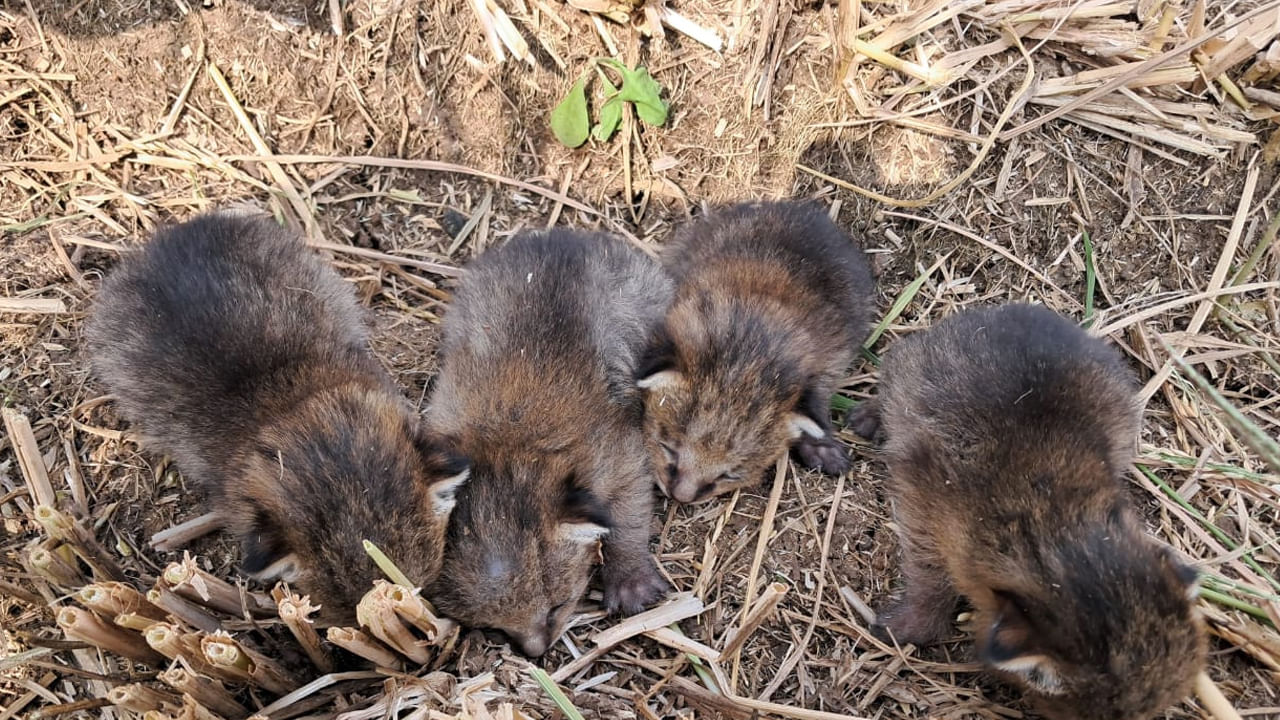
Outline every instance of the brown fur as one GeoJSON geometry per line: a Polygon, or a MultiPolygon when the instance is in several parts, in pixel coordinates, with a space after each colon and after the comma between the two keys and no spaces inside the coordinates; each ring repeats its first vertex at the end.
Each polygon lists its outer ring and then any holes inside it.
{"type": "Polygon", "coordinates": [[[815,205],[782,202],[739,205],[712,214],[684,228],[663,260],[677,282],[677,292],[642,370],[641,386],[646,388],[645,430],[662,491],[682,503],[703,500],[759,482],[767,468],[792,445],[803,465],[838,474],[849,468],[845,451],[831,436],[829,401],[867,331],[874,303],[872,278],[862,250],[815,205]]]}
{"type": "Polygon", "coordinates": [[[461,490],[449,530],[444,570],[430,597],[443,612],[466,625],[502,629],[529,655],[540,655],[558,638],[588,585],[593,566],[602,560],[606,609],[636,612],[667,589],[648,551],[652,498],[651,477],[639,425],[640,403],[634,380],[639,353],[670,298],[670,283],[656,263],[608,235],[555,230],[548,233],[523,233],[474,260],[445,317],[441,368],[427,413],[432,429],[454,439],[473,462],[472,480],[461,490]]]}
{"type": "Polygon", "coordinates": [[[147,448],[172,455],[184,475],[198,484],[244,547],[244,569],[255,576],[292,579],[323,606],[323,621],[351,622],[355,604],[379,574],[361,546],[365,538],[377,543],[415,582],[429,583],[440,568],[445,522],[465,464],[420,429],[418,420],[369,351],[361,311],[349,286],[294,235],[284,232],[268,218],[220,213],[202,217],[160,232],[144,249],[125,258],[103,283],[87,331],[95,372],[116,397],[119,411],[142,432],[147,448]]]}
{"type": "Polygon", "coordinates": [[[860,413],[860,431],[881,433],[904,554],[905,587],[902,597],[880,614],[877,622],[900,642],[927,643],[941,639],[948,629],[957,597],[966,597],[975,610],[979,655],[987,664],[1041,695],[1046,714],[1062,718],[1127,720],[1145,718],[1183,697],[1204,661],[1205,641],[1189,597],[1194,593],[1196,573],[1143,531],[1122,483],[1141,421],[1131,374],[1114,350],[1042,306],[1012,305],[960,314],[897,343],[886,356],[878,399],[860,413]]]}

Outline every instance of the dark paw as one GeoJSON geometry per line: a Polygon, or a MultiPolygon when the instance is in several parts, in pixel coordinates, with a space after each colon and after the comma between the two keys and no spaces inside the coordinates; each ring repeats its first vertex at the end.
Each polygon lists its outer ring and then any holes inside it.
{"type": "Polygon", "coordinates": [[[846,449],[830,437],[818,438],[804,436],[795,442],[793,449],[799,462],[807,468],[819,470],[830,475],[839,475],[849,470],[850,462],[846,449]]]}
{"type": "Polygon", "coordinates": [[[665,595],[670,589],[669,585],[653,565],[649,559],[645,564],[637,568],[624,572],[611,573],[606,569],[604,596],[604,609],[611,614],[620,612],[624,615],[636,614],[665,595]]]}
{"type": "Polygon", "coordinates": [[[850,411],[846,419],[846,427],[859,436],[868,440],[879,441],[883,440],[881,433],[881,415],[878,401],[874,398],[863,402],[850,411]]]}
{"type": "Polygon", "coordinates": [[[940,612],[935,608],[922,609],[909,607],[906,603],[898,602],[879,612],[870,628],[872,634],[882,641],[891,644],[925,646],[938,642],[946,636],[950,623],[950,612],[940,612]]]}

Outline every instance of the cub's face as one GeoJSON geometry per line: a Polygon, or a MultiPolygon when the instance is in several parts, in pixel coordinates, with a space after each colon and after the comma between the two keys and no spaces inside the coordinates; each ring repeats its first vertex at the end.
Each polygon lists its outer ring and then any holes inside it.
{"type": "Polygon", "coordinates": [[[482,466],[474,468],[472,481],[459,491],[457,509],[451,519],[441,574],[429,596],[441,613],[467,626],[501,630],[528,656],[540,656],[558,640],[586,591],[593,569],[602,561],[601,544],[612,523],[606,509],[587,489],[578,487],[572,475],[557,469],[554,459],[544,464],[530,463],[518,470],[496,470],[482,466]],[[517,477],[550,474],[543,483],[517,477]]]}
{"type": "Polygon", "coordinates": [[[700,382],[679,370],[663,370],[640,380],[639,384],[646,391],[644,426],[647,446],[657,475],[657,483],[664,494],[682,503],[700,502],[741,488],[755,485],[801,433],[814,431],[821,435],[821,431],[811,419],[794,411],[795,399],[751,393],[748,388],[728,388],[714,382],[700,382]]]}
{"type": "MultiPolygon", "coordinates": [[[[979,656],[994,669],[1034,693],[1037,710],[1053,720],[1088,720],[1095,718],[1146,720],[1186,696],[1205,661],[1206,643],[1201,623],[1193,605],[1198,587],[1195,570],[1183,564],[1173,553],[1150,542],[1137,530],[1115,531],[1106,543],[1124,543],[1142,550],[1126,552],[1137,559],[1118,562],[1095,553],[1093,562],[1121,571],[1103,574],[1108,584],[1105,588],[1066,589],[1041,597],[996,591],[994,606],[977,610],[979,656]]],[[[1080,556],[1064,555],[1057,559],[1077,563],[1080,556]]]]}
{"type": "Polygon", "coordinates": [[[228,480],[220,509],[240,539],[244,552],[242,570],[262,581],[284,580],[295,584],[322,607],[321,619],[328,624],[353,619],[355,605],[381,574],[363,549],[363,540],[372,541],[416,583],[431,583],[441,567],[445,535],[457,492],[469,476],[468,464],[445,438],[426,432],[397,397],[378,390],[321,394],[264,429],[244,458],[243,471],[228,480]]]}

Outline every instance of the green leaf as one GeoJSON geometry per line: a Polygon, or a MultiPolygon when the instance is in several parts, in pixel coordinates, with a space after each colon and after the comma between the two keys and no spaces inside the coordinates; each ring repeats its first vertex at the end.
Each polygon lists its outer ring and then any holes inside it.
{"type": "Polygon", "coordinates": [[[550,117],[550,123],[553,133],[560,142],[568,147],[573,148],[581,146],[588,138],[590,125],[585,94],[585,78],[580,78],[573,86],[565,97],[553,110],[550,117]]]}
{"type": "Polygon", "coordinates": [[[659,126],[665,124],[668,113],[668,106],[661,98],[661,86],[644,67],[628,68],[621,62],[611,59],[601,59],[600,63],[617,71],[622,77],[621,89],[618,95],[622,100],[633,103],[641,120],[650,125],[659,126]]]}
{"type": "Polygon", "coordinates": [[[604,142],[610,139],[620,126],[622,119],[623,101],[615,95],[604,103],[599,110],[599,121],[592,130],[592,135],[599,141],[604,142]]]}
{"type": "Polygon", "coordinates": [[[640,67],[633,70],[623,70],[624,81],[619,96],[622,99],[633,103],[641,120],[650,125],[660,126],[666,123],[668,112],[668,105],[660,98],[662,87],[649,74],[646,68],[640,67]]]}

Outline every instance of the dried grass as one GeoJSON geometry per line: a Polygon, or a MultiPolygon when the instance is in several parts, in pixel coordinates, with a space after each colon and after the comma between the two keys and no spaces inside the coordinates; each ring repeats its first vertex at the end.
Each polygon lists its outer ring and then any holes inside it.
{"type": "MultiPolygon", "coordinates": [[[[1149,400],[1133,485],[1154,533],[1197,562],[1207,576],[1201,606],[1216,643],[1202,710],[1190,701],[1169,716],[1273,713],[1280,670],[1280,482],[1265,458],[1280,426],[1278,217],[1280,13],[1278,2],[1046,0],[795,3],[790,0],[647,2],[632,27],[573,7],[616,15],[615,3],[498,0],[441,2],[233,0],[193,12],[190,4],[29,1],[0,10],[0,371],[6,433],[0,441],[0,613],[0,717],[312,717],[510,720],[553,717],[556,704],[494,635],[452,631],[406,588],[381,588],[364,627],[315,631],[307,602],[280,589],[273,600],[236,578],[237,551],[195,507],[175,470],[139,450],[87,375],[79,328],[101,272],[156,225],[216,206],[258,203],[303,232],[354,285],[376,318],[375,350],[414,401],[426,396],[439,315],[465,260],[523,226],[603,225],[649,251],[700,202],[796,194],[818,196],[863,239],[877,261],[884,313],[867,354],[891,351],[893,340],[964,306],[1030,297],[1076,317],[1091,311],[1091,331],[1113,339],[1143,372],[1149,400]],[[673,101],[669,128],[626,125],[612,143],[569,152],[551,141],[544,117],[590,57],[606,54],[649,67],[673,101]],[[339,646],[373,660],[376,670],[334,672],[339,646]],[[522,60],[496,64],[496,50],[522,60]]],[[[1025,708],[1016,694],[978,674],[964,632],[936,648],[890,648],[867,633],[868,619],[896,584],[896,550],[874,456],[855,446],[855,470],[838,482],[780,464],[770,487],[705,506],[666,509],[656,551],[682,596],[645,616],[617,622],[587,610],[542,663],[584,718],[734,717],[1013,717],[1025,708]]],[[[874,392],[874,363],[851,369],[847,405],[874,392]]]]}

